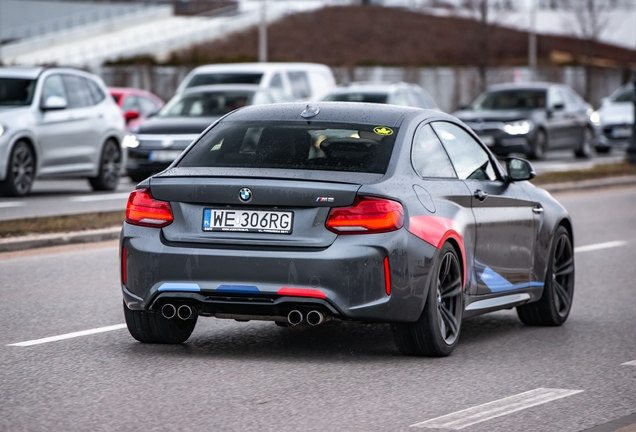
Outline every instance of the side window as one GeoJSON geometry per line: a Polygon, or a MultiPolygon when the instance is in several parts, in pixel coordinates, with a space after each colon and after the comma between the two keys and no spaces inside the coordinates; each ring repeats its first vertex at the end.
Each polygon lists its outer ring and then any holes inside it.
{"type": "Polygon", "coordinates": [[[73,75],[62,75],[62,79],[67,92],[68,99],[68,108],[76,108],[85,107],[93,105],[93,101],[90,89],[87,80],[81,77],[73,75]]]}
{"type": "Polygon", "coordinates": [[[53,96],[62,98],[68,102],[65,89],[60,75],[52,75],[47,77],[44,83],[42,93],[41,100],[43,104],[48,98],[53,96]]]}
{"type": "Polygon", "coordinates": [[[431,125],[442,142],[460,179],[493,180],[497,178],[491,161],[487,153],[475,139],[468,133],[458,126],[454,124],[446,122],[435,122],[431,125]]]}
{"type": "Polygon", "coordinates": [[[272,103],[274,102],[269,91],[257,91],[254,95],[252,100],[252,104],[255,105],[267,104],[272,103]]]}
{"type": "Polygon", "coordinates": [[[412,106],[428,109],[435,109],[436,105],[432,98],[426,94],[419,91],[413,91],[410,95],[413,101],[412,106]]]}
{"type": "Polygon", "coordinates": [[[139,107],[140,105],[140,111],[143,116],[148,116],[158,111],[159,107],[158,104],[153,101],[152,100],[145,97],[138,97],[139,107]]]}
{"type": "Polygon", "coordinates": [[[140,111],[140,107],[139,105],[137,96],[132,95],[128,95],[125,99],[121,107],[122,111],[126,112],[132,110],[136,111],[140,111]]]}
{"type": "Polygon", "coordinates": [[[419,127],[415,134],[413,142],[411,159],[412,158],[413,167],[419,176],[423,177],[446,178],[457,178],[447,154],[437,136],[433,131],[429,124],[419,127]]]}
{"type": "Polygon", "coordinates": [[[283,85],[282,78],[280,73],[276,73],[272,78],[269,85],[270,88],[276,88],[283,89],[283,85]]]}
{"type": "Polygon", "coordinates": [[[408,95],[405,91],[401,90],[398,90],[394,95],[392,99],[392,104],[406,106],[410,106],[410,101],[408,95]]]}
{"type": "Polygon", "coordinates": [[[556,105],[565,105],[565,102],[562,94],[557,87],[550,87],[548,91],[549,107],[549,108],[553,108],[556,105]]]}
{"type": "Polygon", "coordinates": [[[306,73],[301,71],[295,72],[287,72],[291,87],[293,96],[300,99],[307,98],[311,96],[311,91],[309,81],[306,73]]]}
{"type": "Polygon", "coordinates": [[[106,96],[98,84],[91,80],[87,80],[94,104],[97,104],[104,100],[106,96]]]}

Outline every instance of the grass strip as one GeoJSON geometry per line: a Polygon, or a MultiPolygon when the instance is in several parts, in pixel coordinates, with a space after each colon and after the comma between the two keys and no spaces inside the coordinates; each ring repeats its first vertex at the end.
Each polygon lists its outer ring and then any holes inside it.
{"type": "Polygon", "coordinates": [[[588,169],[575,170],[567,171],[549,172],[538,174],[536,178],[531,181],[536,185],[542,185],[552,183],[556,183],[576,181],[598,179],[608,177],[627,175],[636,175],[636,166],[625,162],[610,164],[600,164],[588,169]]]}
{"type": "Polygon", "coordinates": [[[108,228],[113,226],[122,225],[125,217],[125,211],[119,211],[115,212],[106,212],[86,214],[48,217],[0,221],[0,238],[33,234],[40,234],[61,232],[80,231],[86,230],[108,228]]]}

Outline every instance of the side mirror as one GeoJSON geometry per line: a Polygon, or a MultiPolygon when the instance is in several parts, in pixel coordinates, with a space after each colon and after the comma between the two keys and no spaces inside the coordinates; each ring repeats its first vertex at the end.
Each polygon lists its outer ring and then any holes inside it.
{"type": "Polygon", "coordinates": [[[59,110],[66,109],[67,105],[67,102],[65,98],[58,96],[50,96],[45,99],[41,106],[42,111],[53,110],[59,110]]]}
{"type": "Polygon", "coordinates": [[[128,122],[135,119],[136,119],[140,117],[140,112],[136,110],[129,110],[124,113],[124,117],[127,123],[128,122]]]}
{"type": "Polygon", "coordinates": [[[552,109],[555,111],[563,110],[565,108],[565,104],[561,102],[559,103],[557,103],[552,106],[552,109]]]}
{"type": "Polygon", "coordinates": [[[518,158],[507,158],[506,163],[508,174],[508,180],[513,182],[516,181],[523,181],[530,180],[536,177],[536,173],[531,163],[526,160],[518,158]]]}

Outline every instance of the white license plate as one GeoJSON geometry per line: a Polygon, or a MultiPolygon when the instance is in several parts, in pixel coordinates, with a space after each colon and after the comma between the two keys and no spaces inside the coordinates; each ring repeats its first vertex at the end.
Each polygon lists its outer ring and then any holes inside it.
{"type": "Polygon", "coordinates": [[[210,231],[235,232],[248,232],[282,234],[292,234],[293,212],[269,211],[241,210],[217,209],[204,209],[203,222],[203,231],[210,231]]]}
{"type": "Polygon", "coordinates": [[[612,131],[612,136],[615,138],[624,138],[631,137],[632,133],[632,128],[630,127],[614,127],[612,131]]]}
{"type": "Polygon", "coordinates": [[[181,151],[175,150],[169,150],[164,151],[159,149],[158,151],[154,151],[150,152],[149,156],[149,160],[155,162],[171,162],[175,160],[181,153],[181,151]]]}
{"type": "Polygon", "coordinates": [[[495,140],[493,136],[487,135],[480,135],[480,138],[485,145],[487,146],[491,146],[495,144],[495,140]]]}

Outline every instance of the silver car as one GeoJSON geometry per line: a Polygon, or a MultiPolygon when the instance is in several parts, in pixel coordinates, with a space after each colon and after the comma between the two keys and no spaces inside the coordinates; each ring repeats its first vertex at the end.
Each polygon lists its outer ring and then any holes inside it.
{"type": "Polygon", "coordinates": [[[113,190],[117,186],[125,156],[121,146],[125,126],[122,112],[110,97],[102,81],[93,75],[78,70],[59,68],[0,68],[0,195],[21,196],[28,194],[35,179],[50,177],[86,177],[94,190],[113,190]]]}
{"type": "Polygon", "coordinates": [[[590,116],[595,128],[597,136],[596,149],[598,153],[607,153],[614,147],[627,147],[630,141],[632,133],[632,127],[634,120],[633,89],[633,85],[630,83],[620,87],[607,98],[603,99],[601,107],[590,116]]]}

